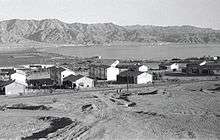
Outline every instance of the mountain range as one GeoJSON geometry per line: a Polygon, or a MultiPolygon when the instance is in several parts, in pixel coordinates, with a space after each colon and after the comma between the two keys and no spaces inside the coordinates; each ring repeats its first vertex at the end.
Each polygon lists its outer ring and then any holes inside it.
{"type": "Polygon", "coordinates": [[[103,44],[115,42],[132,42],[155,43],[163,42],[180,43],[197,43],[195,44],[204,43],[220,43],[220,30],[215,30],[208,28],[200,28],[192,26],[169,26],[165,27],[159,26],[139,25],[125,26],[121,26],[111,23],[84,24],[80,23],[66,23],[56,19],[32,20],[27,20],[14,19],[8,20],[0,21],[0,43],[6,43],[37,42],[55,43],[76,44],[103,44]]]}

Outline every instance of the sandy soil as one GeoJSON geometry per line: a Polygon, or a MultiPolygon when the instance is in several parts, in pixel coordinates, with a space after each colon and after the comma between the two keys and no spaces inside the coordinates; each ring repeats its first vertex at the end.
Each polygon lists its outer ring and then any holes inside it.
{"type": "MultiPolygon", "coordinates": [[[[210,90],[220,86],[220,82],[218,81],[200,82],[153,87],[158,90],[158,94],[150,95],[139,95],[133,94],[128,97],[129,101],[137,103],[132,107],[128,107],[112,101],[110,99],[114,93],[113,91],[95,92],[82,92],[69,94],[34,97],[19,98],[5,97],[0,97],[0,139],[29,139],[33,139],[39,134],[46,134],[40,138],[49,139],[108,139],[122,139],[126,140],[143,139],[190,139],[205,140],[209,139],[214,140],[220,139],[220,90],[210,90]],[[34,110],[24,109],[8,109],[12,106],[21,103],[34,106],[43,105],[50,109],[38,109],[34,110]],[[62,126],[59,121],[64,117],[72,120],[71,124],[67,123],[63,120],[62,126]]],[[[140,88],[139,91],[146,92],[150,88],[140,88]]],[[[136,93],[138,89],[130,89],[130,93],[136,93]]]]}

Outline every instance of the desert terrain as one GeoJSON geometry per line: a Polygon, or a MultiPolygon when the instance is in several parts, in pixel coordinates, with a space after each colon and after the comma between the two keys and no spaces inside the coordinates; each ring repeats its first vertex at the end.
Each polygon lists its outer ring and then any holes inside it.
{"type": "MultiPolygon", "coordinates": [[[[166,84],[159,86],[147,86],[139,88],[130,88],[126,101],[122,98],[115,98],[116,90],[105,89],[97,91],[81,91],[77,92],[70,90],[65,93],[57,91],[46,95],[25,97],[0,97],[0,139],[76,139],[122,139],[126,140],[131,139],[190,139],[205,140],[209,139],[214,140],[220,139],[220,86],[219,81],[210,81],[198,82],[199,81],[176,84],[166,84]],[[157,94],[137,94],[140,93],[146,93],[152,90],[156,90],[157,94]],[[135,103],[130,107],[123,102],[130,102],[135,103]]],[[[127,93],[126,88],[121,91],[127,93]]]]}
{"type": "Polygon", "coordinates": [[[189,1],[179,0],[135,0],[51,0],[0,0],[0,130],[0,140],[220,140],[220,13],[220,0],[195,0],[189,1]]]}

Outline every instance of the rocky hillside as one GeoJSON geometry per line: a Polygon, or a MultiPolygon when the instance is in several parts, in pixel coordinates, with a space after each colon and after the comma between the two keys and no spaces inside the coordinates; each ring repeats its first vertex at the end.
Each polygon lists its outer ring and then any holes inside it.
{"type": "Polygon", "coordinates": [[[38,42],[58,43],[62,43],[91,44],[98,44],[109,43],[119,41],[145,42],[148,43],[164,42],[183,43],[213,43],[220,42],[220,31],[206,28],[201,28],[190,26],[171,26],[167,27],[155,26],[143,26],[139,25],[129,26],[122,26],[116,25],[112,23],[94,24],[71,23],[65,23],[61,21],[55,19],[35,20],[24,20],[14,19],[12,20],[6,20],[0,22],[0,43],[3,43],[18,42],[16,43],[33,41],[38,42]]]}

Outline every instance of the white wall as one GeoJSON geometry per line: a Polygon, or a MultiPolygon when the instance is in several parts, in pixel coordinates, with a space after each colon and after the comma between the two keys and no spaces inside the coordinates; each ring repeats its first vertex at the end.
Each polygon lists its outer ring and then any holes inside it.
{"type": "Polygon", "coordinates": [[[176,69],[178,72],[179,68],[179,64],[175,63],[171,65],[170,66],[170,70],[174,71],[172,70],[176,69]]]}
{"type": "Polygon", "coordinates": [[[83,78],[78,79],[75,83],[77,87],[81,88],[85,88],[94,87],[94,80],[90,78],[86,77],[81,77],[83,78]],[[80,86],[81,83],[83,83],[83,86],[80,86]]]}
{"type": "Polygon", "coordinates": [[[26,84],[26,77],[27,79],[26,75],[21,71],[17,70],[15,71],[17,72],[11,75],[11,79],[14,80],[19,83],[27,85],[26,84]]]}
{"type": "Polygon", "coordinates": [[[139,71],[141,72],[145,72],[148,71],[149,68],[147,67],[149,66],[143,65],[139,67],[139,71]]]}
{"type": "Polygon", "coordinates": [[[137,84],[145,84],[153,81],[153,75],[152,75],[148,73],[143,73],[137,76],[137,84]]]}
{"type": "Polygon", "coordinates": [[[117,59],[112,65],[111,63],[111,67],[115,67],[120,63],[117,59]]]}
{"type": "Polygon", "coordinates": [[[71,71],[73,70],[66,69],[65,71],[61,72],[61,83],[62,83],[64,78],[70,75],[75,75],[75,72],[71,71]]]}
{"type": "Polygon", "coordinates": [[[117,80],[117,76],[119,73],[119,69],[114,67],[110,67],[108,68],[107,69],[107,81],[116,81],[117,80]]]}
{"type": "Polygon", "coordinates": [[[5,87],[5,91],[6,95],[10,95],[8,96],[13,95],[19,95],[20,93],[24,93],[25,91],[25,85],[15,82],[14,82],[10,84],[5,87]]]}

